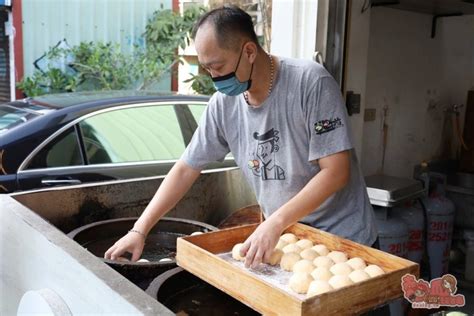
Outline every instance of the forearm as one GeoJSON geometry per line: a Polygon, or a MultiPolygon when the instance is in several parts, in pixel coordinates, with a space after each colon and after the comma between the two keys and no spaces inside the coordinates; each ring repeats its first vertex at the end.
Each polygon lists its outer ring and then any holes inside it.
{"type": "Polygon", "coordinates": [[[350,169],[348,159],[345,163],[346,165],[342,172],[340,168],[332,166],[327,168],[324,168],[309,181],[299,193],[282,206],[267,219],[272,222],[278,229],[282,231],[289,226],[295,223],[312,212],[320,206],[325,200],[345,186],[349,180],[350,174],[350,169]]]}
{"type": "Polygon", "coordinates": [[[152,228],[159,220],[162,217],[176,205],[186,193],[198,177],[201,171],[193,169],[180,160],[172,167],[172,168],[165,178],[152,199],[140,217],[135,223],[134,228],[147,235],[152,228]]]}

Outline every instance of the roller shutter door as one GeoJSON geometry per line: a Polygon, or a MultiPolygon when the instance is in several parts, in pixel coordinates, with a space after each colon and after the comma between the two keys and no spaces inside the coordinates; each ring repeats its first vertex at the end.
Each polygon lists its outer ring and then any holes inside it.
{"type": "Polygon", "coordinates": [[[9,53],[9,38],[6,34],[5,29],[5,24],[8,20],[8,12],[0,9],[0,102],[6,101],[10,101],[10,76],[9,53]]]}

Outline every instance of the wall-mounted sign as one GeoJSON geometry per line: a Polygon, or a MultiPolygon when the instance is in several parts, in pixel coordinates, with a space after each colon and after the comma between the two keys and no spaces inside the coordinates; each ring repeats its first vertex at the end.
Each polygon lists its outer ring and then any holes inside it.
{"type": "Polygon", "coordinates": [[[14,0],[0,0],[0,6],[11,6],[11,2],[14,0]]]}

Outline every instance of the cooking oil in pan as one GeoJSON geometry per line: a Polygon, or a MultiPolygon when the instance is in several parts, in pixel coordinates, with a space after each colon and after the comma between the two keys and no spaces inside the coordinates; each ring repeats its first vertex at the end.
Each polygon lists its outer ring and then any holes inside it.
{"type": "MultiPolygon", "coordinates": [[[[141,258],[146,259],[151,262],[158,262],[163,259],[170,259],[174,260],[176,253],[176,239],[185,235],[183,234],[167,232],[159,232],[148,235],[141,258]]],[[[85,248],[90,252],[99,257],[103,257],[104,253],[118,240],[123,236],[117,236],[113,237],[90,241],[82,245],[85,248]]],[[[125,254],[122,256],[130,260],[132,254],[125,254]]]]}

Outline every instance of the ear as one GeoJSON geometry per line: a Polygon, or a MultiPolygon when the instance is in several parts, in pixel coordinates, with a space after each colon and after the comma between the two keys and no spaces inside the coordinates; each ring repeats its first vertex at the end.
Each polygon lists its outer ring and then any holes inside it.
{"type": "Polygon", "coordinates": [[[250,41],[249,41],[244,45],[243,49],[244,53],[242,53],[246,56],[250,63],[252,63],[255,61],[257,54],[258,50],[257,46],[254,42],[250,41]]]}

